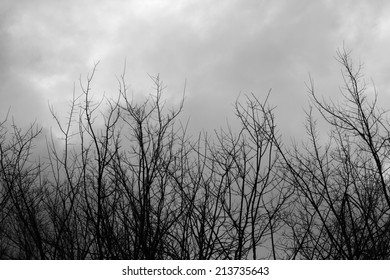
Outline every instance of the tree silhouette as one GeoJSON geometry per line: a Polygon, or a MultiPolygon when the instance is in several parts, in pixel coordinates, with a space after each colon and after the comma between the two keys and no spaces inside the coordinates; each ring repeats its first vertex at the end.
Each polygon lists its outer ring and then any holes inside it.
{"type": "Polygon", "coordinates": [[[390,146],[388,141],[390,133],[387,112],[378,107],[376,92],[370,97],[360,66],[354,65],[349,52],[344,49],[337,52],[337,58],[343,68],[344,86],[340,102],[323,100],[316,94],[313,79],[308,84],[311,106],[307,113],[307,140],[300,144],[283,144],[281,134],[277,129],[274,108],[269,103],[270,91],[263,100],[252,94],[236,100],[233,110],[240,126],[234,131],[229,125],[211,134],[188,135],[188,124],[180,120],[184,99],[175,107],[170,107],[163,98],[165,89],[159,76],[150,76],[155,91],[142,102],[135,102],[130,95],[125,80],[125,71],[118,79],[119,91],[116,99],[105,98],[95,101],[92,95],[93,81],[97,63],[85,82],[80,81],[81,94],[77,95],[75,89],[66,119],[57,115],[54,107],[49,107],[61,136],[60,140],[52,135],[46,137],[47,155],[38,157],[34,153],[34,147],[43,131],[34,123],[24,130],[6,118],[0,124],[0,259],[297,259],[388,259],[390,254],[390,204],[388,178],[390,146]],[[321,138],[314,114],[315,110],[330,128],[329,138],[321,138]]]}
{"type": "Polygon", "coordinates": [[[344,49],[338,52],[338,60],[343,67],[344,87],[342,91],[343,102],[341,104],[330,101],[320,100],[315,93],[313,81],[308,86],[313,105],[320,112],[322,117],[331,126],[331,133],[326,143],[318,137],[315,121],[311,109],[307,115],[307,134],[310,142],[302,147],[296,146],[287,151],[283,150],[283,167],[286,171],[288,184],[295,190],[295,196],[286,223],[288,228],[286,249],[289,258],[322,259],[385,259],[389,257],[389,192],[387,171],[389,155],[388,130],[389,124],[386,116],[387,112],[377,107],[377,93],[374,92],[373,100],[370,101],[361,71],[361,64],[356,69],[350,57],[350,53],[344,49]]]}

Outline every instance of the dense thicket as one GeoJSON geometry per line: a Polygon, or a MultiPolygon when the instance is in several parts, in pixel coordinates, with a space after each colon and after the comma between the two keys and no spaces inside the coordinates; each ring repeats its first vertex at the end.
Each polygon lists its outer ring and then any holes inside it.
{"type": "Polygon", "coordinates": [[[235,103],[234,112],[240,124],[238,131],[229,128],[216,131],[213,135],[201,134],[196,137],[187,134],[187,126],[178,121],[184,103],[175,108],[167,108],[162,98],[164,88],[159,77],[152,77],[156,92],[142,103],[136,102],[129,97],[124,78],[120,77],[118,99],[96,102],[90,97],[94,71],[81,86],[82,95],[73,97],[68,116],[63,120],[50,108],[61,134],[61,138],[47,137],[47,155],[40,158],[34,154],[34,145],[42,131],[34,124],[24,131],[5,119],[0,125],[0,259],[297,259],[386,259],[390,257],[390,209],[388,166],[390,147],[389,138],[390,132],[387,112],[377,107],[377,95],[367,91],[359,66],[355,69],[348,53],[343,50],[337,54],[343,69],[344,85],[341,104],[319,99],[315,93],[312,80],[308,86],[313,107],[331,127],[328,139],[320,139],[311,108],[307,115],[307,141],[289,146],[282,142],[275,122],[274,109],[268,105],[268,96],[262,101],[252,94],[235,103]]]}

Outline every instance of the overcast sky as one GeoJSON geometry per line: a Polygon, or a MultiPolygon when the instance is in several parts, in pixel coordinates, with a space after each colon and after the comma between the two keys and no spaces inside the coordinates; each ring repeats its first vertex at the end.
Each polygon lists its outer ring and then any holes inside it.
{"type": "Polygon", "coordinates": [[[177,101],[182,95],[184,84],[187,79],[185,115],[191,117],[190,124],[194,130],[220,128],[232,115],[232,105],[238,95],[253,92],[262,99],[272,87],[271,102],[278,107],[276,113],[281,127],[289,134],[304,121],[302,110],[308,103],[306,84],[309,73],[313,77],[319,94],[336,97],[341,80],[340,67],[334,59],[337,49],[344,45],[353,50],[354,58],[366,64],[364,69],[368,79],[372,78],[384,100],[390,100],[389,84],[390,62],[388,55],[390,48],[390,7],[387,1],[335,1],[289,0],[283,1],[243,0],[239,1],[199,0],[111,1],[73,0],[62,1],[46,0],[0,0],[0,119],[4,117],[8,107],[18,123],[29,122],[35,119],[46,128],[52,124],[48,108],[48,101],[63,115],[71,97],[74,81],[78,92],[77,82],[80,76],[84,79],[95,63],[100,60],[93,88],[97,96],[104,93],[109,96],[117,93],[116,75],[121,75],[125,59],[127,63],[127,81],[135,95],[145,95],[152,92],[152,84],[147,74],[155,75],[160,73],[166,87],[166,98],[177,101]]]}

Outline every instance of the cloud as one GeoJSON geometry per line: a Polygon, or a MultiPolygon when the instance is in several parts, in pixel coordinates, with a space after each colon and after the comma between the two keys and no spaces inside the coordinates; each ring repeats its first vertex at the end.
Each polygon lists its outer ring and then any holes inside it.
{"type": "Polygon", "coordinates": [[[4,1],[3,12],[0,21],[0,84],[1,112],[11,105],[13,114],[27,120],[36,117],[44,122],[48,120],[47,102],[51,101],[62,114],[66,114],[66,105],[72,95],[73,83],[80,78],[84,79],[96,61],[101,61],[93,85],[95,96],[115,94],[118,90],[115,75],[121,74],[125,59],[127,64],[127,78],[135,94],[145,95],[152,91],[152,84],[146,73],[155,75],[159,73],[167,86],[166,97],[176,101],[181,96],[186,79],[187,85],[185,116],[190,116],[194,132],[204,128],[208,130],[224,125],[226,118],[233,119],[232,104],[240,94],[253,92],[262,97],[272,88],[271,101],[278,105],[278,115],[283,129],[292,134],[303,121],[302,109],[307,103],[307,94],[304,82],[308,80],[308,72],[312,75],[321,93],[337,97],[340,80],[339,67],[334,59],[336,49],[344,43],[367,62],[367,70],[377,76],[383,90],[388,83],[385,73],[389,66],[383,59],[389,44],[388,4],[378,1],[256,1],[162,1],[56,1],[41,0],[37,1],[4,1]]]}

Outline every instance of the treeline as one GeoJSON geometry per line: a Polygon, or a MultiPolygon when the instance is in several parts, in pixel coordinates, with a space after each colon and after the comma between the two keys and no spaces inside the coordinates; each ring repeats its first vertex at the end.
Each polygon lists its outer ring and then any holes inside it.
{"type": "Polygon", "coordinates": [[[342,92],[343,102],[337,103],[317,98],[312,81],[308,86],[312,107],[307,114],[307,140],[300,144],[285,145],[282,141],[276,123],[273,107],[268,103],[268,96],[262,100],[252,94],[235,103],[234,112],[240,123],[239,130],[223,129],[211,135],[202,134],[197,137],[187,134],[187,126],[178,120],[184,104],[169,109],[162,99],[163,87],[159,77],[152,77],[156,92],[142,103],[136,102],[129,97],[123,74],[118,80],[120,85],[118,99],[95,103],[90,94],[94,71],[81,86],[82,94],[73,98],[67,118],[63,119],[56,115],[55,109],[49,108],[61,132],[61,144],[53,136],[47,138],[47,157],[38,160],[33,147],[42,131],[34,124],[24,131],[6,119],[0,123],[0,259],[305,259],[388,259],[390,255],[390,207],[389,188],[390,130],[388,112],[377,107],[377,94],[368,92],[359,65],[356,69],[347,51],[343,50],[337,54],[343,68],[344,86],[342,92]],[[331,128],[327,139],[321,139],[316,129],[316,121],[312,115],[313,110],[318,111],[331,128]]]}

